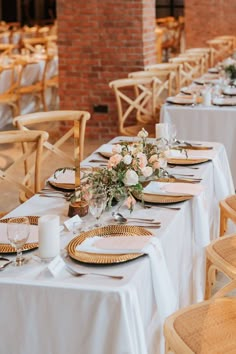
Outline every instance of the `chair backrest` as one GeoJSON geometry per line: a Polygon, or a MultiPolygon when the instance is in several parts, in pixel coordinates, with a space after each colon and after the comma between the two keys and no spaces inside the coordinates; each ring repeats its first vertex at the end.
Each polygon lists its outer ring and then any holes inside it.
{"type": "Polygon", "coordinates": [[[206,71],[209,67],[213,67],[214,63],[214,52],[212,48],[205,47],[199,48],[190,48],[185,51],[185,53],[201,53],[205,55],[207,63],[207,66],[206,71]]]}
{"type": "Polygon", "coordinates": [[[145,71],[149,71],[156,72],[158,77],[159,73],[160,75],[160,80],[162,76],[163,75],[168,75],[170,72],[171,80],[170,91],[172,91],[168,93],[171,95],[174,95],[178,93],[180,89],[180,74],[181,64],[176,63],[159,63],[161,64],[157,64],[149,65],[145,67],[145,71]]]}
{"type": "Polygon", "coordinates": [[[223,60],[232,54],[234,50],[234,43],[232,40],[224,39],[213,39],[207,41],[208,46],[213,50],[214,54],[214,65],[223,60]]]}
{"type": "MultiPolygon", "coordinates": [[[[49,131],[52,125],[55,132],[55,123],[62,125],[70,124],[70,129],[65,132],[61,131],[61,135],[59,138],[54,136],[44,143],[45,150],[42,157],[43,162],[49,155],[54,154],[67,161],[71,166],[75,166],[75,158],[79,158],[81,162],[83,160],[85,131],[87,120],[91,119],[90,118],[90,113],[83,111],[60,111],[56,111],[40,112],[23,115],[14,118],[13,124],[15,124],[18,128],[22,130],[27,130],[32,124],[35,130],[36,125],[39,124],[43,125],[45,129],[49,131]],[[63,144],[74,135],[75,143],[75,147],[74,156],[71,155],[62,150],[63,144]]],[[[60,125],[58,130],[60,130],[60,125]]]]}
{"type": "Polygon", "coordinates": [[[227,220],[230,219],[235,223],[236,223],[236,195],[232,195],[223,200],[219,202],[220,212],[220,236],[223,236],[227,229],[227,220]]]}
{"type": "Polygon", "coordinates": [[[45,52],[46,50],[46,45],[47,41],[45,37],[36,37],[34,38],[24,38],[22,39],[22,43],[23,47],[30,51],[30,53],[39,53],[39,49],[40,49],[45,52]]]}
{"type": "Polygon", "coordinates": [[[200,74],[202,75],[207,72],[208,68],[208,58],[205,53],[193,52],[186,51],[186,52],[179,54],[179,57],[187,57],[199,60],[200,62],[200,74]]]}
{"type": "Polygon", "coordinates": [[[156,103],[160,106],[164,103],[167,97],[175,94],[174,91],[174,72],[172,75],[172,72],[168,71],[155,70],[151,71],[142,71],[132,72],[127,75],[129,76],[127,77],[136,79],[145,78],[156,78],[160,80],[161,82],[159,86],[158,90],[156,93],[156,103]]]}
{"type": "Polygon", "coordinates": [[[40,175],[41,161],[43,145],[48,138],[48,133],[41,131],[4,131],[0,133],[0,151],[3,144],[19,144],[19,152],[22,148],[22,153],[18,157],[11,156],[11,162],[8,166],[3,169],[0,169],[0,180],[8,182],[12,185],[16,185],[20,192],[24,192],[27,197],[31,197],[41,189],[41,179],[40,175]],[[25,167],[27,166],[32,166],[29,168],[25,167]]]}
{"type": "Polygon", "coordinates": [[[178,57],[169,59],[169,62],[174,63],[182,64],[182,65],[180,69],[180,87],[182,87],[186,85],[188,85],[192,82],[194,78],[201,76],[202,70],[202,66],[201,59],[199,58],[185,57],[187,56],[183,57],[178,57]]]}
{"type": "Polygon", "coordinates": [[[132,78],[115,80],[109,83],[109,85],[114,91],[116,99],[118,112],[119,128],[119,133],[127,135],[125,127],[126,124],[129,119],[136,119],[141,116],[145,116],[147,121],[151,121],[155,119],[156,111],[156,100],[155,93],[157,89],[156,85],[161,84],[161,81],[155,78],[151,77],[146,77],[137,79],[132,78]]]}

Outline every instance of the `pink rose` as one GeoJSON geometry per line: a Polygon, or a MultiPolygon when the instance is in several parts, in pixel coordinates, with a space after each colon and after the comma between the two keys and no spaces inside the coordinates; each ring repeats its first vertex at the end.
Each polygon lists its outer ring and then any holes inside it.
{"type": "Polygon", "coordinates": [[[147,164],[147,158],[145,154],[140,152],[140,153],[137,154],[137,156],[139,160],[139,165],[140,169],[143,169],[147,164]]]}
{"type": "Polygon", "coordinates": [[[160,164],[159,161],[156,161],[153,165],[153,169],[156,170],[160,168],[160,164]]]}
{"type": "Polygon", "coordinates": [[[157,161],[158,161],[158,156],[159,155],[156,154],[152,155],[149,159],[149,163],[153,163],[157,161]]]}
{"type": "Polygon", "coordinates": [[[148,166],[147,166],[141,170],[144,177],[150,177],[152,175],[153,171],[152,167],[148,166]]]}
{"type": "Polygon", "coordinates": [[[136,200],[131,196],[129,196],[126,200],[124,204],[129,208],[127,209],[133,210],[134,204],[135,206],[136,200]]]}
{"type": "Polygon", "coordinates": [[[122,155],[118,154],[114,154],[116,155],[111,156],[108,162],[108,168],[116,167],[120,162],[122,159],[122,155]]]}
{"type": "Polygon", "coordinates": [[[122,146],[119,144],[117,144],[113,146],[112,151],[113,154],[117,154],[115,153],[120,154],[122,151],[122,146]]]}

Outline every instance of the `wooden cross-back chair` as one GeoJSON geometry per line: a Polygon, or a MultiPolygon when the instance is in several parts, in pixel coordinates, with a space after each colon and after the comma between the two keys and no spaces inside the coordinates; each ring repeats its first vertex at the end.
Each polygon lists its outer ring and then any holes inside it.
{"type": "Polygon", "coordinates": [[[216,39],[208,40],[207,42],[208,46],[213,50],[214,54],[214,65],[230,56],[233,53],[234,49],[234,43],[232,40],[215,38],[216,39]]]}
{"type": "Polygon", "coordinates": [[[0,43],[0,56],[3,57],[1,56],[11,55],[13,51],[16,47],[16,45],[8,43],[0,43]]]}
{"type": "Polygon", "coordinates": [[[0,149],[2,152],[4,144],[14,144],[19,147],[20,155],[15,157],[10,155],[9,159],[10,163],[5,166],[0,168],[0,182],[4,181],[9,183],[11,187],[16,186],[20,193],[20,201],[22,202],[31,197],[41,189],[41,164],[43,145],[48,138],[48,134],[43,131],[2,131],[0,134],[0,149]]]}
{"type": "Polygon", "coordinates": [[[201,71],[200,69],[200,74],[203,75],[208,69],[208,61],[206,57],[205,53],[201,53],[197,52],[198,53],[192,52],[185,52],[180,54],[179,53],[179,57],[187,57],[192,58],[196,60],[199,60],[201,71]]]}
{"type": "Polygon", "coordinates": [[[38,47],[41,46],[44,50],[46,53],[46,47],[47,41],[45,37],[37,37],[33,38],[23,38],[22,40],[22,44],[23,48],[27,49],[30,53],[37,53],[38,51],[38,47]]]}
{"type": "Polygon", "coordinates": [[[117,105],[118,115],[119,132],[124,135],[131,136],[136,136],[139,131],[144,127],[148,132],[150,137],[155,137],[155,122],[157,123],[159,118],[157,112],[155,93],[158,87],[161,83],[161,81],[152,77],[145,77],[136,79],[131,78],[115,80],[108,85],[114,90],[117,105]],[[142,116],[142,122],[138,121],[142,116]]]}
{"type": "Polygon", "coordinates": [[[207,247],[206,252],[206,277],[205,298],[208,299],[211,294],[211,290],[215,280],[215,274],[217,270],[225,274],[228,278],[232,279],[236,279],[236,259],[235,255],[236,251],[236,235],[223,236],[227,230],[228,218],[236,225],[236,195],[232,195],[219,202],[220,212],[220,229],[219,234],[220,238],[214,241],[207,247]]]}
{"type": "Polygon", "coordinates": [[[200,58],[180,57],[175,57],[177,58],[173,58],[169,59],[169,62],[174,63],[183,64],[180,68],[180,87],[182,87],[186,85],[188,85],[196,78],[200,76],[203,70],[202,67],[202,63],[200,58]]]}
{"type": "Polygon", "coordinates": [[[17,78],[14,65],[10,65],[6,66],[0,67],[0,105],[5,105],[9,107],[12,111],[12,116],[14,117],[18,115],[19,113],[19,97],[16,93],[15,91],[17,87],[17,78]]]}
{"type": "Polygon", "coordinates": [[[18,75],[18,81],[17,85],[16,92],[19,97],[20,101],[22,100],[24,96],[28,95],[32,96],[35,103],[35,111],[40,111],[40,105],[42,102],[43,110],[47,112],[47,106],[45,96],[45,78],[47,70],[47,66],[49,59],[46,55],[43,61],[42,59],[42,65],[39,65],[38,61],[33,59],[29,61],[19,59],[18,64],[21,69],[18,75]]]}
{"type": "Polygon", "coordinates": [[[212,289],[213,284],[214,286],[215,278],[215,273],[219,271],[227,276],[230,280],[236,279],[236,259],[235,255],[236,251],[236,234],[231,234],[233,235],[224,236],[212,242],[206,249],[206,276],[205,295],[205,299],[209,299],[211,295],[212,289]]]}
{"type": "Polygon", "coordinates": [[[158,78],[160,74],[160,79],[164,76],[170,74],[170,82],[168,95],[176,95],[180,90],[179,79],[180,81],[180,74],[181,64],[169,63],[161,63],[157,64],[149,65],[145,67],[145,71],[150,71],[155,72],[158,78]]]}
{"type": "Polygon", "coordinates": [[[190,48],[185,51],[185,53],[200,53],[204,54],[207,67],[206,66],[205,73],[208,69],[209,68],[214,66],[214,53],[212,49],[213,48],[204,47],[200,47],[198,48],[190,48]]]}
{"type": "Polygon", "coordinates": [[[53,55],[48,54],[47,57],[47,65],[44,77],[44,93],[46,96],[45,99],[46,105],[55,108],[57,103],[58,93],[59,82],[58,69],[58,59],[57,55],[53,55]],[[46,97],[47,99],[47,96],[51,99],[49,103],[47,103],[46,97]],[[49,89],[50,91],[50,95],[47,95],[48,93],[47,90],[49,89]]]}
{"type": "Polygon", "coordinates": [[[157,118],[157,116],[161,114],[160,113],[161,107],[166,100],[167,97],[172,95],[174,90],[171,89],[174,87],[174,73],[170,72],[158,71],[157,70],[153,71],[149,70],[151,71],[143,71],[133,72],[129,73],[128,77],[131,78],[136,79],[149,78],[155,78],[160,81],[158,86],[156,86],[155,93],[155,101],[154,105],[156,113],[154,117],[150,118],[149,116],[148,120],[145,115],[139,114],[137,116],[137,120],[144,123],[149,122],[153,122],[155,125],[157,118]]]}
{"type": "Polygon", "coordinates": [[[191,305],[176,312],[166,319],[164,327],[164,332],[166,344],[166,348],[165,353],[184,354],[214,354],[218,353],[231,354],[236,353],[236,297],[224,297],[230,292],[236,288],[236,281],[234,280],[216,293],[212,299],[191,305]]]}
{"type": "Polygon", "coordinates": [[[43,123],[45,129],[49,132],[49,135],[53,135],[50,130],[51,126],[55,132],[57,122],[59,125],[58,130],[61,136],[57,137],[53,136],[47,141],[45,141],[44,146],[45,150],[43,153],[42,160],[44,161],[49,155],[54,154],[65,160],[69,165],[74,167],[75,163],[75,159],[73,154],[66,153],[63,149],[63,145],[72,137],[77,138],[77,146],[74,147],[78,152],[78,158],[82,161],[83,159],[85,130],[87,121],[90,119],[90,113],[84,111],[80,111],[63,110],[59,111],[53,111],[32,113],[16,117],[13,122],[20,130],[28,130],[31,126],[35,129],[38,124],[42,125],[43,123]],[[70,127],[66,132],[60,131],[60,125],[64,125],[68,124],[70,127]]]}
{"type": "Polygon", "coordinates": [[[220,236],[223,236],[227,230],[227,225],[228,219],[231,219],[235,224],[236,222],[236,195],[232,195],[219,202],[220,212],[220,236]]]}

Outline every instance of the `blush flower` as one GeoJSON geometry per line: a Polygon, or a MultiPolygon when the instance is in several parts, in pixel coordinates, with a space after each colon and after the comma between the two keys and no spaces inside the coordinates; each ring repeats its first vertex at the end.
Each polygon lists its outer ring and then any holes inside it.
{"type": "Polygon", "coordinates": [[[152,175],[153,171],[152,167],[148,166],[145,167],[141,170],[144,177],[150,177],[152,175]]]}
{"type": "Polygon", "coordinates": [[[131,196],[129,196],[126,200],[124,204],[128,207],[128,209],[132,211],[134,207],[135,203],[136,205],[136,200],[131,196]]]}
{"type": "Polygon", "coordinates": [[[138,184],[139,179],[138,174],[133,170],[132,169],[128,170],[125,174],[124,179],[124,185],[127,186],[132,186],[138,184]]]}
{"type": "Polygon", "coordinates": [[[137,154],[137,158],[139,159],[139,166],[141,170],[147,165],[147,158],[145,154],[141,152],[137,154]]]}
{"type": "Polygon", "coordinates": [[[108,168],[112,168],[117,166],[120,162],[122,159],[122,155],[118,154],[114,154],[116,155],[111,156],[108,162],[108,168]]]}
{"type": "Polygon", "coordinates": [[[122,151],[122,146],[119,144],[117,144],[113,146],[112,151],[113,154],[120,154],[122,151]]]}

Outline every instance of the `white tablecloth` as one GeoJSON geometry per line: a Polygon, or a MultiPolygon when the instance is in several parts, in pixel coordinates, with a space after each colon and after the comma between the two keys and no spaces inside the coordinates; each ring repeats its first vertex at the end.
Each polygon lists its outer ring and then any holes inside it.
{"type": "Polygon", "coordinates": [[[235,141],[236,133],[236,107],[226,107],[210,106],[210,107],[199,105],[194,107],[165,104],[162,106],[161,117],[161,122],[170,122],[175,124],[177,128],[177,133],[178,139],[193,140],[213,141],[222,143],[225,146],[234,182],[236,185],[236,161],[235,157],[236,145],[235,141]]]}
{"type": "MultiPolygon", "coordinates": [[[[41,264],[33,259],[21,268],[6,268],[0,275],[0,311],[1,315],[0,328],[1,333],[0,352],[12,354],[79,354],[154,354],[161,353],[158,323],[158,308],[156,308],[152,286],[149,259],[145,256],[131,262],[104,267],[73,265],[79,270],[93,270],[125,276],[122,280],[94,276],[74,277],[64,270],[55,279],[48,273],[45,264],[41,264]]],[[[155,236],[159,238],[164,251],[169,272],[177,297],[179,307],[204,299],[204,248],[196,244],[196,238],[202,235],[194,235],[193,224],[197,222],[201,225],[201,219],[193,220],[193,200],[178,204],[182,210],[176,211],[155,207],[145,210],[137,204],[133,215],[155,216],[162,224],[161,228],[152,230],[155,236]]],[[[209,224],[209,240],[217,236],[218,228],[218,202],[215,183],[217,170],[213,168],[212,162],[207,162],[194,171],[194,175],[204,178],[202,182],[206,187],[206,211],[209,224]]],[[[12,212],[10,215],[31,215],[60,214],[62,224],[67,218],[68,204],[64,199],[35,196],[12,212]]],[[[231,177],[224,148],[221,144],[214,144],[222,170],[221,178],[224,182],[223,194],[227,195],[233,193],[231,177]]],[[[64,231],[61,235],[61,248],[65,246],[73,236],[72,233],[64,231]]],[[[104,213],[103,222],[111,222],[111,211],[104,213]]],[[[90,224],[93,220],[91,216],[85,216],[84,222],[90,224]]],[[[99,157],[95,152],[93,158],[99,157]]],[[[87,166],[89,158],[84,162],[87,166]]]]}

